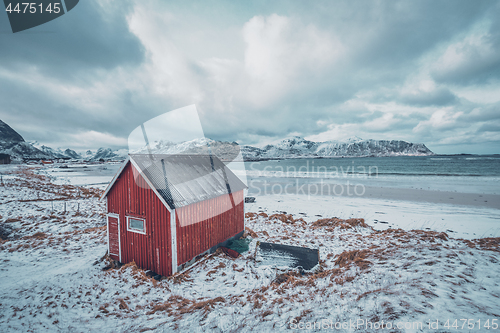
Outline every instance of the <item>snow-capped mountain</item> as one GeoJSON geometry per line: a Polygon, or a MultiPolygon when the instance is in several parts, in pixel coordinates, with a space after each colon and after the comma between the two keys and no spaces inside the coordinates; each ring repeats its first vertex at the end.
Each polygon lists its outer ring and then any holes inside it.
{"type": "Polygon", "coordinates": [[[92,150],[87,150],[86,154],[85,155],[85,160],[95,161],[110,160],[122,160],[126,159],[128,152],[129,151],[125,149],[117,150],[113,150],[110,148],[105,148],[101,147],[95,152],[90,151],[92,150]]]}
{"type": "MultiPolygon", "coordinates": [[[[364,140],[357,137],[351,138],[343,142],[334,141],[320,142],[309,141],[296,136],[285,139],[273,145],[267,145],[263,148],[259,148],[251,146],[240,146],[235,142],[231,142],[217,141],[205,138],[179,143],[167,142],[161,141],[157,142],[153,142],[149,148],[151,153],[164,154],[206,154],[210,151],[223,160],[227,161],[234,160],[241,150],[244,160],[256,160],[302,158],[337,157],[392,156],[417,156],[434,155],[424,144],[407,142],[398,140],[364,140]]],[[[147,146],[133,153],[138,153],[147,154],[149,151],[147,146]]]]}
{"type": "Polygon", "coordinates": [[[410,143],[405,141],[395,140],[390,141],[386,140],[364,140],[357,137],[349,139],[343,142],[336,141],[318,142],[310,141],[297,136],[285,139],[275,145],[268,145],[262,148],[247,146],[242,147],[243,156],[248,160],[279,159],[291,158],[318,157],[354,157],[377,156],[417,156],[434,155],[424,144],[418,143],[410,143]]]}
{"type": "Polygon", "coordinates": [[[24,138],[7,124],[0,120],[0,153],[9,155],[13,161],[34,158],[43,159],[48,158],[49,155],[42,151],[38,149],[29,143],[24,140],[24,138]]]}
{"type": "Polygon", "coordinates": [[[127,151],[111,151],[111,149],[106,149],[102,148],[93,154],[90,150],[90,155],[83,156],[71,149],[67,149],[59,148],[55,149],[39,143],[36,141],[26,142],[23,137],[7,124],[0,120],[0,153],[10,155],[11,159],[14,161],[20,162],[24,160],[44,160],[67,159],[77,159],[98,160],[102,159],[106,160],[111,159],[125,159],[127,151]]]}
{"type": "Polygon", "coordinates": [[[34,142],[29,142],[32,146],[45,153],[51,159],[80,159],[83,157],[75,151],[71,149],[67,149],[63,150],[62,148],[58,148],[56,149],[43,145],[40,144],[36,141],[32,141],[34,142]]]}
{"type": "Polygon", "coordinates": [[[83,157],[75,151],[70,149],[66,149],[65,151],[64,149],[64,155],[70,157],[72,159],[80,159],[83,157]]]}
{"type": "Polygon", "coordinates": [[[138,150],[133,152],[136,154],[148,154],[149,152],[157,154],[207,154],[211,153],[217,156],[224,161],[232,161],[237,157],[240,151],[240,146],[235,142],[218,141],[207,138],[201,138],[179,143],[167,141],[156,141],[151,144],[149,148],[145,146],[138,150]]]}

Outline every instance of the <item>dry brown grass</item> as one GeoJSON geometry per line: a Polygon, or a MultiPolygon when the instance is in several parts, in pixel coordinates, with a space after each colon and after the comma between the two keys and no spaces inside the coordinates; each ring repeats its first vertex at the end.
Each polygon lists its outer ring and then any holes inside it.
{"type": "Polygon", "coordinates": [[[247,227],[245,227],[245,231],[242,237],[245,238],[247,238],[249,236],[252,238],[258,238],[257,232],[256,234],[252,229],[251,229],[247,227]]]}
{"type": "Polygon", "coordinates": [[[339,228],[343,230],[357,228],[355,227],[367,228],[371,229],[373,228],[366,224],[364,219],[360,218],[342,219],[334,217],[335,218],[328,218],[320,219],[312,223],[311,224],[311,228],[316,229],[322,227],[328,227],[330,232],[335,228],[339,228]]]}
{"type": "Polygon", "coordinates": [[[184,272],[182,273],[176,273],[173,275],[167,278],[167,279],[172,281],[175,284],[180,284],[184,282],[189,282],[193,280],[189,278],[191,277],[190,276],[189,272],[184,272]]]}
{"type": "Polygon", "coordinates": [[[212,299],[204,300],[193,300],[185,298],[181,296],[176,295],[172,295],[166,302],[158,304],[150,303],[151,309],[147,314],[148,316],[157,312],[167,312],[169,316],[174,316],[180,318],[183,314],[190,313],[201,310],[205,316],[212,310],[213,310],[218,303],[224,303],[227,301],[222,297],[216,297],[212,299]]]}
{"type": "Polygon", "coordinates": [[[153,313],[166,311],[170,309],[171,309],[172,305],[168,302],[164,302],[166,303],[157,304],[153,305],[152,306],[151,310],[146,313],[148,315],[155,314],[153,313]]]}
{"type": "Polygon", "coordinates": [[[252,212],[249,212],[245,213],[245,218],[249,219],[250,220],[255,220],[259,217],[261,217],[268,218],[268,214],[267,214],[263,212],[257,213],[252,212]]]}
{"type": "Polygon", "coordinates": [[[300,315],[294,318],[295,319],[295,323],[301,322],[299,321],[310,313],[314,311],[312,310],[308,309],[310,310],[303,310],[300,315]]]}
{"type": "Polygon", "coordinates": [[[339,285],[344,285],[345,283],[353,281],[355,278],[355,276],[338,276],[333,279],[334,282],[339,285]]]}
{"type": "Polygon", "coordinates": [[[226,264],[222,262],[221,262],[216,266],[212,269],[213,270],[208,271],[206,275],[209,277],[213,274],[217,272],[219,269],[227,267],[226,266],[226,264]]]}
{"type": "MultiPolygon", "coordinates": [[[[19,243],[15,243],[9,244],[10,248],[8,250],[10,253],[27,249],[37,249],[43,246],[52,244],[54,237],[49,237],[49,235],[42,232],[38,232],[34,234],[29,236],[25,236],[16,240],[21,242],[19,243]],[[49,240],[48,244],[46,240],[49,240]]],[[[5,250],[8,248],[3,246],[0,249],[5,250]]],[[[2,244],[6,241],[2,241],[0,244],[2,244]]]]}
{"type": "Polygon", "coordinates": [[[468,246],[471,248],[483,250],[493,251],[496,252],[500,252],[500,237],[495,237],[497,238],[486,238],[471,240],[473,241],[467,240],[461,240],[468,246]]]}
{"type": "Polygon", "coordinates": [[[273,311],[269,310],[267,310],[263,312],[262,315],[263,319],[265,317],[273,314],[273,311]]]}
{"type": "Polygon", "coordinates": [[[244,270],[244,268],[238,268],[238,265],[237,264],[233,264],[232,267],[234,271],[239,272],[243,272],[244,270]]]}
{"type": "Polygon", "coordinates": [[[274,289],[286,287],[294,287],[308,284],[308,281],[302,278],[301,274],[298,272],[292,271],[281,274],[278,274],[273,282],[272,281],[271,287],[274,289]]]}
{"type": "Polygon", "coordinates": [[[218,297],[204,301],[196,302],[192,304],[190,308],[188,308],[186,312],[191,312],[195,310],[199,310],[202,309],[204,313],[211,311],[215,306],[218,303],[225,303],[225,299],[222,297],[218,297]]]}
{"type": "Polygon", "coordinates": [[[49,236],[46,233],[42,232],[38,232],[34,234],[34,235],[26,237],[29,239],[30,238],[39,239],[39,240],[47,238],[49,236]]]}
{"type": "MultiPolygon", "coordinates": [[[[155,287],[159,286],[158,281],[153,278],[153,276],[147,276],[145,270],[138,267],[135,261],[130,262],[120,267],[117,273],[121,274],[130,268],[131,274],[136,283],[131,288],[136,288],[140,285],[151,284],[155,287]]],[[[107,259],[109,263],[105,269],[113,269],[118,268],[114,265],[114,261],[109,258],[109,256],[105,259],[107,259]]],[[[126,282],[127,282],[127,279],[121,278],[126,282]]],[[[168,286],[165,288],[169,290],[168,286]]]]}
{"type": "Polygon", "coordinates": [[[408,232],[410,233],[419,236],[421,240],[432,242],[434,242],[438,239],[442,240],[447,241],[449,237],[446,233],[426,230],[412,230],[408,232]]]}
{"type": "Polygon", "coordinates": [[[269,216],[269,220],[272,221],[281,221],[282,223],[289,224],[293,224],[297,222],[305,223],[305,220],[304,222],[303,218],[294,219],[292,214],[281,214],[277,213],[279,214],[273,214],[269,216]]]}
{"type": "Polygon", "coordinates": [[[105,308],[108,308],[106,307],[110,305],[107,303],[103,305],[102,304],[99,308],[99,312],[100,311],[104,313],[107,314],[110,312],[105,308]]]}
{"type": "Polygon", "coordinates": [[[10,223],[22,221],[21,220],[20,218],[9,218],[5,220],[4,223],[10,223]]]}
{"type": "Polygon", "coordinates": [[[120,298],[116,301],[118,301],[119,307],[119,308],[123,310],[128,310],[126,311],[130,310],[128,305],[123,298],[120,298]]]}
{"type": "Polygon", "coordinates": [[[365,259],[370,255],[370,250],[365,249],[363,250],[348,250],[343,252],[339,255],[335,261],[335,265],[337,265],[342,268],[349,268],[353,264],[357,265],[362,270],[369,268],[371,262],[365,259]]]}
{"type": "Polygon", "coordinates": [[[257,218],[257,214],[252,212],[249,212],[245,213],[245,218],[250,219],[252,220],[257,218]]]}

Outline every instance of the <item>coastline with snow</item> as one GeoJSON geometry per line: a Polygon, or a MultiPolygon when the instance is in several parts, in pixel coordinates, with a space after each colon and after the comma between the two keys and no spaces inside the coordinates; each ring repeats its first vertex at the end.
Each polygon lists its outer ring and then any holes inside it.
{"type": "Polygon", "coordinates": [[[377,332],[367,323],[391,325],[393,332],[424,332],[431,323],[437,323],[439,331],[448,331],[455,319],[468,318],[490,324],[500,316],[498,283],[500,239],[489,237],[480,221],[490,212],[496,212],[493,222],[498,223],[498,210],[482,207],[424,203],[397,200],[297,195],[258,195],[255,203],[246,204],[245,222],[251,250],[234,260],[220,252],[210,257],[204,257],[191,270],[157,282],[132,263],[119,268],[110,266],[104,256],[107,248],[104,203],[98,199],[101,192],[90,185],[86,188],[69,184],[90,174],[102,176],[117,165],[109,164],[106,169],[82,168],[77,175],[50,173],[57,165],[38,167],[13,165],[0,167],[4,176],[0,199],[0,224],[4,229],[0,243],[1,258],[0,291],[0,330],[5,331],[39,331],[43,330],[78,331],[98,330],[102,332],[131,331],[190,331],[211,332],[215,326],[222,331],[252,332],[256,330],[286,332],[298,325],[304,326],[323,321],[333,328],[338,324],[363,321],[363,325],[345,331],[377,332]],[[262,241],[319,249],[321,262],[317,269],[302,275],[294,270],[282,270],[272,264],[255,260],[253,248],[262,241]],[[67,177],[68,182],[62,186],[52,183],[60,177],[67,177]],[[457,231],[452,233],[441,230],[450,226],[457,231]],[[405,329],[407,323],[415,326],[405,329]]]}

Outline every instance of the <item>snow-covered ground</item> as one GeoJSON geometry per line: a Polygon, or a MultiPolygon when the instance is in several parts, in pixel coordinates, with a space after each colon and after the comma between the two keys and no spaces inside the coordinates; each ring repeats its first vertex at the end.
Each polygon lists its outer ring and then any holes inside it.
{"type": "Polygon", "coordinates": [[[106,251],[105,206],[98,199],[101,190],[51,182],[41,169],[35,170],[20,166],[1,169],[3,182],[0,186],[0,225],[6,240],[0,240],[0,332],[86,332],[90,331],[109,332],[179,331],[184,332],[254,332],[286,331],[315,326],[311,331],[377,332],[382,324],[386,332],[467,331],[471,330],[497,331],[500,318],[500,247],[498,238],[474,240],[475,236],[489,236],[488,232],[477,229],[473,215],[480,221],[481,208],[469,208],[459,211],[458,205],[443,212],[443,205],[430,209],[423,216],[417,205],[413,208],[400,202],[363,201],[369,208],[359,206],[343,197],[332,198],[299,196],[258,196],[256,203],[246,205],[246,225],[251,239],[250,250],[235,260],[220,253],[204,258],[187,271],[158,282],[148,277],[133,264],[107,269],[108,262],[103,257],[106,251]],[[286,272],[254,260],[256,241],[263,241],[319,248],[321,263],[315,271],[302,276],[294,271],[286,272]],[[453,219],[466,215],[462,231],[453,219]],[[439,224],[431,217],[450,216],[439,224]],[[455,232],[440,233],[449,227],[455,232]],[[461,240],[455,235],[466,236],[469,240],[461,240]],[[276,212],[287,214],[271,216],[276,212]],[[367,218],[365,224],[359,217],[367,218]]]}

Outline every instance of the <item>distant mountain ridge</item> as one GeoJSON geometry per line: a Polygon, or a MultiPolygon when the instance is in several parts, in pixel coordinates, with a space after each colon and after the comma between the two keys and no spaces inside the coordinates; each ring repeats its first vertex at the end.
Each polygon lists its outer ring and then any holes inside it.
{"type": "MultiPolygon", "coordinates": [[[[205,138],[179,143],[165,141],[154,142],[150,147],[152,153],[169,154],[189,153],[196,154],[211,152],[223,160],[233,160],[241,150],[243,160],[250,161],[277,159],[308,158],[349,157],[384,156],[420,156],[435,155],[423,143],[411,143],[399,140],[364,140],[356,137],[343,141],[337,141],[315,142],[297,136],[282,140],[274,145],[267,145],[262,148],[250,146],[240,146],[235,142],[217,141],[205,138]]],[[[148,148],[144,147],[134,153],[149,153],[148,148]]]]}
{"type": "Polygon", "coordinates": [[[277,159],[300,158],[354,157],[383,156],[422,156],[433,155],[435,154],[422,143],[414,143],[398,140],[365,140],[358,138],[352,138],[345,141],[336,141],[316,142],[307,140],[297,136],[285,139],[275,145],[267,145],[263,148],[259,148],[248,146],[243,146],[242,151],[246,160],[277,159]]]}
{"type": "Polygon", "coordinates": [[[0,153],[9,154],[13,160],[21,160],[27,157],[33,158],[44,159],[48,157],[48,155],[24,140],[24,138],[7,124],[0,119],[0,153]]]}
{"type": "Polygon", "coordinates": [[[30,142],[31,145],[44,153],[51,159],[80,159],[83,157],[75,151],[71,149],[66,149],[64,150],[60,148],[56,149],[43,145],[41,145],[37,142],[36,141],[34,142],[30,142]]]}
{"type": "MultiPolygon", "coordinates": [[[[245,161],[254,161],[274,159],[348,157],[387,156],[420,156],[435,155],[422,143],[414,143],[398,140],[366,140],[356,137],[343,141],[333,141],[319,142],[311,141],[295,136],[281,140],[276,144],[270,144],[261,148],[250,146],[241,146],[234,142],[218,141],[207,138],[202,138],[179,143],[164,141],[153,142],[150,147],[145,147],[133,152],[146,154],[150,152],[161,154],[206,154],[211,153],[226,161],[231,161],[241,155],[245,161]]],[[[56,149],[34,142],[26,142],[23,137],[0,119],[0,153],[10,154],[13,160],[20,161],[38,159],[50,160],[57,159],[68,159],[94,161],[111,160],[124,160],[129,152],[125,149],[115,150],[108,148],[100,148],[96,151],[87,150],[83,155],[71,149],[56,149]]]]}
{"type": "Polygon", "coordinates": [[[114,159],[118,160],[122,160],[126,158],[126,150],[113,151],[111,148],[101,148],[94,152],[89,150],[84,156],[71,149],[64,149],[60,148],[56,149],[43,145],[42,145],[35,141],[31,142],[26,142],[23,137],[2,120],[0,120],[0,153],[2,153],[10,155],[12,160],[19,162],[26,160],[48,160],[63,159],[86,160],[94,161],[105,160],[110,160],[114,159]]]}

